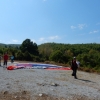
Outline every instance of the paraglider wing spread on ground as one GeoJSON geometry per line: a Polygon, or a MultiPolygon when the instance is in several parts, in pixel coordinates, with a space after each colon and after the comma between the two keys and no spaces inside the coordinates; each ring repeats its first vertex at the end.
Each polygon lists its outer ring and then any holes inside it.
{"type": "Polygon", "coordinates": [[[16,63],[18,64],[11,65],[6,68],[9,70],[22,69],[26,68],[27,70],[27,68],[34,69],[42,69],[55,70],[72,70],[68,67],[64,67],[51,64],[47,64],[33,63],[16,63]]]}

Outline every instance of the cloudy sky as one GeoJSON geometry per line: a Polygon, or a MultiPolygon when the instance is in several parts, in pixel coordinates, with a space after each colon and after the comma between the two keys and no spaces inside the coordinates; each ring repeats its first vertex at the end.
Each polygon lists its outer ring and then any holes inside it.
{"type": "Polygon", "coordinates": [[[79,43],[100,43],[100,0],[0,0],[0,43],[13,44],[20,44],[27,38],[36,43],[39,45],[40,44],[49,42],[64,43],[68,43],[72,44],[79,43]]]}

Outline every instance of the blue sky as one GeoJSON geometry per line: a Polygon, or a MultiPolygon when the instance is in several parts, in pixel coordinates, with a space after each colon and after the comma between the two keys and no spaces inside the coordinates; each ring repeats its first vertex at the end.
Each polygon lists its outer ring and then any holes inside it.
{"type": "Polygon", "coordinates": [[[36,43],[39,45],[40,44],[50,42],[63,43],[67,44],[68,43],[73,44],[80,43],[78,44],[85,43],[100,43],[100,0],[0,0],[0,43],[13,44],[20,44],[27,38],[36,43]]]}

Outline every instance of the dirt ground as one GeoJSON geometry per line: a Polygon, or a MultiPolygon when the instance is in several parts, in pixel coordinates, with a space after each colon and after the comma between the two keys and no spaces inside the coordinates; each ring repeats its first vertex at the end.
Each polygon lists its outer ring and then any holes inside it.
{"type": "MultiPolygon", "coordinates": [[[[100,100],[100,75],[91,73],[88,73],[80,71],[77,72],[78,79],[74,79],[73,75],[72,77],[71,75],[72,71],[70,70],[65,70],[67,71],[61,70],[55,70],[37,69],[19,69],[10,71],[8,70],[2,65],[0,68],[0,100],[100,100]]],[[[11,65],[10,61],[7,65],[11,65]]]]}

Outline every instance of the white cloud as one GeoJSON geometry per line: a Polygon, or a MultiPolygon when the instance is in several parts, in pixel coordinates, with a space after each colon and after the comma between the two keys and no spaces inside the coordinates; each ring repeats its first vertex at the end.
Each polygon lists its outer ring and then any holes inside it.
{"type": "Polygon", "coordinates": [[[57,36],[44,37],[39,38],[38,42],[39,41],[42,42],[56,40],[54,39],[59,39],[59,36],[55,35],[57,36]]]}
{"type": "Polygon", "coordinates": [[[31,40],[33,43],[37,41],[33,39],[31,40]]]}
{"type": "Polygon", "coordinates": [[[82,29],[88,25],[84,24],[78,24],[78,28],[81,29],[82,29]]]}
{"type": "Polygon", "coordinates": [[[48,38],[50,39],[49,40],[59,39],[59,36],[52,36],[48,38]]]}
{"type": "Polygon", "coordinates": [[[43,37],[38,40],[42,42],[43,41],[45,41],[45,37],[44,39],[43,37]]]}
{"type": "Polygon", "coordinates": [[[15,39],[11,40],[0,40],[0,42],[1,42],[5,44],[20,44],[20,41],[15,39]]]}
{"type": "Polygon", "coordinates": [[[44,37],[42,37],[36,40],[32,39],[32,41],[37,43],[38,44],[50,42],[56,42],[56,40],[60,39],[60,37],[56,35],[56,36],[44,37]]]}
{"type": "Polygon", "coordinates": [[[73,26],[72,24],[71,29],[76,29],[76,28],[80,29],[84,29],[83,28],[88,26],[85,24],[78,24],[77,26],[73,26]]]}
{"type": "Polygon", "coordinates": [[[12,42],[17,43],[20,41],[13,39],[12,42]]]}
{"type": "Polygon", "coordinates": [[[72,25],[71,28],[72,29],[76,29],[76,27],[72,25]]]}
{"type": "Polygon", "coordinates": [[[97,30],[95,30],[88,33],[91,34],[92,34],[100,32],[97,30]]]}
{"type": "Polygon", "coordinates": [[[4,42],[4,43],[9,44],[16,44],[20,43],[20,41],[15,39],[12,39],[14,40],[4,42]]]}

